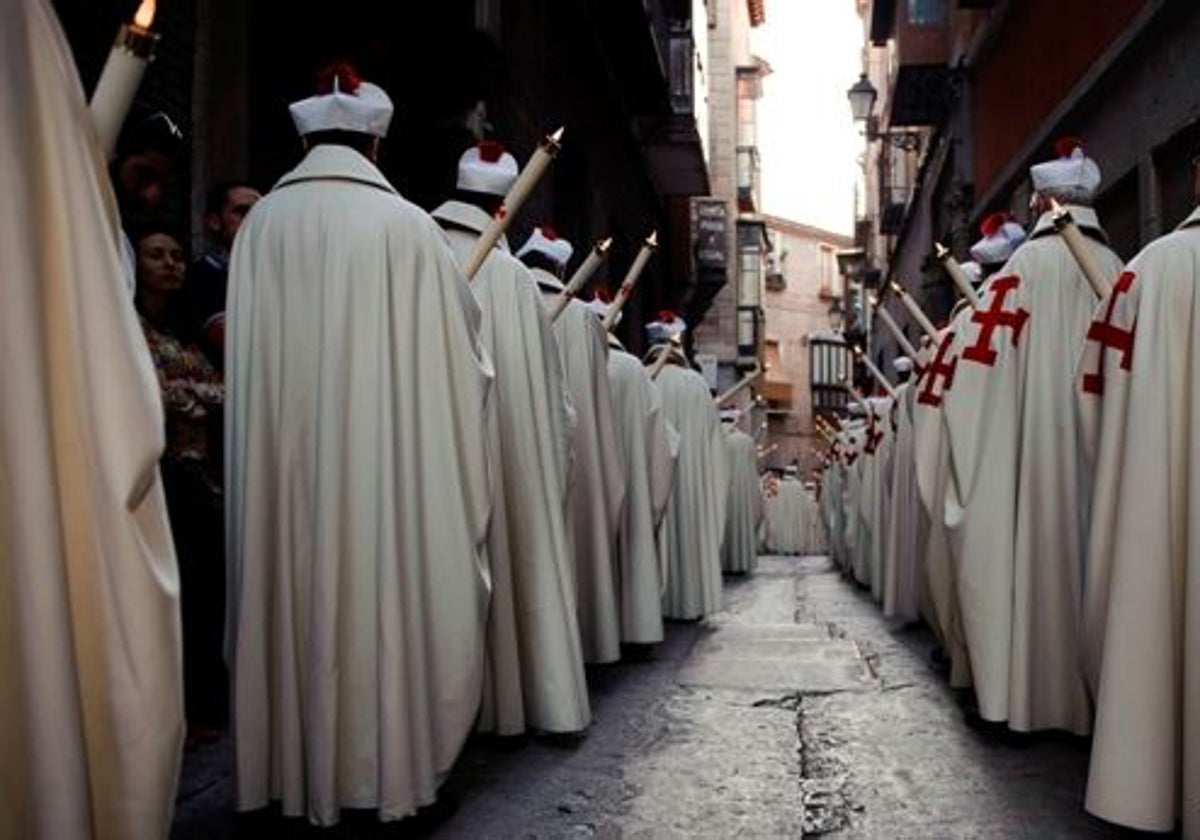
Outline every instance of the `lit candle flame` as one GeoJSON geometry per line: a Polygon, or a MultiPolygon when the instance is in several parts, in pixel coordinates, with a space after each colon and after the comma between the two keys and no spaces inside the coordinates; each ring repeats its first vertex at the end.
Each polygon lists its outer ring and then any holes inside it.
{"type": "Polygon", "coordinates": [[[657,229],[650,234],[646,241],[647,245],[652,248],[657,248],[658,246],[657,229]]]}
{"type": "Polygon", "coordinates": [[[950,251],[941,242],[935,242],[935,254],[938,260],[944,261],[950,255],[950,251]]]}
{"type": "Polygon", "coordinates": [[[905,291],[902,286],[895,281],[891,281],[890,285],[894,292],[900,295],[904,295],[905,291]]]}
{"type": "Polygon", "coordinates": [[[560,145],[565,130],[565,126],[559,128],[546,138],[551,146],[556,146],[560,145]]]}
{"type": "Polygon", "coordinates": [[[862,356],[863,352],[860,346],[854,344],[852,348],[854,354],[857,356],[862,356]]]}
{"type": "Polygon", "coordinates": [[[608,237],[596,245],[596,249],[598,253],[603,254],[607,252],[611,247],[613,241],[612,237],[608,237]]]}
{"type": "Polygon", "coordinates": [[[142,0],[133,20],[134,24],[139,28],[148,30],[151,26],[155,17],[156,7],[156,0],[142,0]]]}

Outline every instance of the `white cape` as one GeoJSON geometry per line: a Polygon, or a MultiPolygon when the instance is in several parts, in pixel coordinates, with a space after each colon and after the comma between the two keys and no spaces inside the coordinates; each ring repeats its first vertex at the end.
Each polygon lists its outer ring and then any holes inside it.
{"type": "Polygon", "coordinates": [[[1098,341],[1088,340],[1076,381],[1094,472],[1088,564],[1086,572],[1084,637],[1096,696],[1097,712],[1086,807],[1101,818],[1147,831],[1168,831],[1182,818],[1182,837],[1200,837],[1200,524],[1200,456],[1194,443],[1200,408],[1197,400],[1195,365],[1200,356],[1200,210],[1180,230],[1151,244],[1132,262],[1109,303],[1099,306],[1096,321],[1110,324],[1114,346],[1102,350],[1098,341]],[[1122,333],[1133,336],[1129,357],[1120,348],[1122,333]]]}
{"type": "Polygon", "coordinates": [[[397,195],[372,163],[346,147],[319,145],[252,210],[237,237],[231,266],[228,314],[227,499],[230,617],[238,808],[254,809],[280,798],[284,815],[306,814],[319,825],[337,822],[340,807],[377,809],[382,819],[399,819],[430,803],[474,723],[481,696],[488,589],[483,553],[490,508],[486,416],[492,373],[479,342],[479,308],[433,219],[397,195]]]}
{"type": "MultiPolygon", "coordinates": [[[[553,325],[576,418],[574,445],[574,470],[568,494],[568,539],[574,560],[580,633],[586,663],[609,663],[620,659],[620,625],[617,588],[616,540],[625,496],[624,475],[620,458],[607,365],[607,339],[599,320],[585,304],[573,298],[553,325]]],[[[552,306],[563,286],[560,280],[536,267],[531,273],[543,291],[543,304],[548,308],[552,306]]]]}
{"type": "Polygon", "coordinates": [[[4,262],[0,319],[0,527],[0,836],[8,838],[155,840],[169,834],[183,734],[177,571],[158,470],[165,435],[157,379],[121,273],[116,206],[70,52],[49,4],[35,0],[0,0],[0,183],[9,206],[0,225],[0,249],[4,262]]]}
{"type": "MultiPolygon", "coordinates": [[[[1060,238],[1053,233],[1047,213],[1031,235],[983,291],[983,310],[1002,307],[1009,321],[988,336],[985,311],[974,311],[963,333],[956,377],[943,409],[950,448],[952,506],[962,512],[948,523],[955,546],[962,616],[981,715],[988,721],[1006,721],[1016,732],[1057,728],[1084,735],[1091,729],[1091,708],[1084,682],[1079,637],[1084,550],[1083,491],[1074,404],[1073,374],[1097,301],[1084,276],[1060,238]]],[[[1087,245],[1101,273],[1116,278],[1122,263],[1106,246],[1089,239],[1087,245]]],[[[1088,229],[1099,231],[1094,212],[1076,206],[1071,212],[1088,229]]]]}
{"type": "Polygon", "coordinates": [[[920,615],[921,600],[925,589],[922,551],[927,522],[920,500],[915,461],[913,415],[914,389],[910,382],[897,387],[897,399],[893,410],[896,423],[892,449],[892,466],[891,499],[883,566],[883,611],[885,616],[907,622],[916,621],[920,615]]]}
{"type": "Polygon", "coordinates": [[[807,541],[805,493],[802,483],[793,477],[784,477],[778,481],[775,493],[769,496],[764,503],[765,537],[765,547],[768,553],[784,555],[798,555],[804,553],[807,541]]]}
{"type": "Polygon", "coordinates": [[[679,434],[680,444],[675,484],[662,527],[668,567],[667,586],[664,598],[664,616],[676,619],[694,619],[717,612],[721,606],[721,548],[729,489],[728,467],[720,421],[705,380],[697,372],[668,363],[654,380],[662,395],[665,416],[679,434]]]}
{"type": "MultiPolygon", "coordinates": [[[[507,736],[529,729],[560,733],[582,730],[591,721],[576,608],[575,584],[568,551],[564,509],[570,443],[563,375],[557,345],[539,294],[523,264],[509,255],[503,242],[484,263],[470,285],[482,311],[481,339],[497,371],[488,428],[494,487],[487,551],[493,587],[488,626],[488,660],[479,729],[507,736]]],[[[465,263],[490,219],[482,209],[451,200],[434,211],[460,264],[465,263]]]]}
{"type": "Polygon", "coordinates": [[[722,569],[728,572],[749,573],[754,571],[757,557],[757,531],[764,512],[758,465],[757,445],[752,437],[735,427],[725,433],[726,452],[729,466],[730,486],[723,550],[722,569]]]}
{"type": "Polygon", "coordinates": [[[969,659],[963,627],[956,564],[946,524],[947,516],[957,517],[957,508],[950,509],[947,502],[947,485],[950,479],[948,442],[942,412],[947,390],[956,374],[957,338],[970,315],[970,310],[963,310],[943,333],[937,349],[922,348],[920,360],[924,372],[916,379],[912,420],[915,474],[925,530],[920,550],[927,596],[922,601],[922,613],[937,636],[951,664],[950,685],[956,688],[967,688],[972,684],[969,659]]]}
{"type": "Polygon", "coordinates": [[[671,455],[667,429],[659,393],[639,360],[610,342],[608,372],[614,408],[617,418],[616,431],[626,483],[626,501],[622,515],[618,541],[621,642],[643,644],[660,642],[663,638],[661,595],[664,582],[658,547],[657,532],[671,492],[675,463],[671,455]]]}

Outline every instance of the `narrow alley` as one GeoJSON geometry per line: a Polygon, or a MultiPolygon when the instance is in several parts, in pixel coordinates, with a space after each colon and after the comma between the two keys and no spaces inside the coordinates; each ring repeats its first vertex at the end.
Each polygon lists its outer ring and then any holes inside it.
{"type": "Polygon", "coordinates": [[[642,657],[591,672],[596,723],[583,739],[472,740],[443,789],[443,805],[404,824],[379,825],[372,814],[352,814],[336,829],[317,833],[302,822],[265,818],[240,822],[234,819],[227,743],[193,754],[186,767],[174,838],[257,837],[607,838],[794,838],[818,836],[865,838],[1084,838],[1118,836],[1115,830],[1087,816],[1080,807],[1087,768],[1087,744],[1076,739],[1045,735],[1023,745],[989,742],[967,727],[949,689],[928,663],[933,640],[925,629],[890,627],[865,595],[843,579],[825,558],[762,558],[754,577],[726,579],[726,610],[704,623],[669,625],[667,642],[642,657]]]}

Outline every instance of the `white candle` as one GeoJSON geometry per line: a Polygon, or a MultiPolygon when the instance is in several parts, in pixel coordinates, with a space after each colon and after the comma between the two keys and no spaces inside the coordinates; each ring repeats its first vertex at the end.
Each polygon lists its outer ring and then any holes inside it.
{"type": "Polygon", "coordinates": [[[530,159],[508,192],[503,203],[491,220],[487,228],[477,241],[475,248],[465,267],[467,279],[472,280],[490,252],[499,240],[560,149],[564,128],[559,128],[556,132],[546,137],[530,159]]]}
{"type": "Polygon", "coordinates": [[[907,338],[888,310],[884,307],[876,304],[875,311],[883,320],[885,324],[891,332],[906,355],[915,362],[917,355],[917,350],[907,338]]]}
{"type": "Polygon", "coordinates": [[[570,300],[574,298],[590,279],[606,256],[611,246],[612,241],[611,237],[596,244],[587,257],[572,276],[558,297],[550,316],[551,322],[555,321],[565,309],[570,300]]]}
{"type": "Polygon", "coordinates": [[[656,379],[673,354],[677,352],[679,341],[678,337],[672,336],[667,344],[663,345],[659,355],[653,364],[649,372],[650,379],[656,379]]]}
{"type": "Polygon", "coordinates": [[[935,243],[935,256],[941,262],[954,283],[973,308],[978,309],[982,307],[982,301],[961,266],[953,256],[951,252],[940,243],[935,243]]]}
{"type": "Polygon", "coordinates": [[[759,378],[765,371],[765,367],[759,366],[756,362],[754,370],[741,378],[737,383],[715,398],[714,403],[718,408],[723,404],[759,378]]]}
{"type": "Polygon", "coordinates": [[[859,347],[855,346],[853,350],[855,354],[884,390],[894,399],[897,395],[895,390],[891,384],[883,374],[877,367],[863,352],[859,347]]]}
{"type": "Polygon", "coordinates": [[[121,25],[92,96],[90,104],[91,117],[98,141],[106,160],[112,158],[120,131],[135,97],[148,64],[152,59],[158,36],[149,30],[155,14],[155,0],[144,0],[136,13],[133,22],[121,25]]]}
{"type": "Polygon", "coordinates": [[[914,299],[909,295],[905,289],[896,282],[891,283],[892,288],[917,323],[936,345],[939,340],[938,331],[914,299]]]}
{"type": "Polygon", "coordinates": [[[1098,297],[1102,299],[1108,296],[1112,286],[1094,262],[1086,244],[1084,235],[1079,229],[1069,211],[1051,197],[1052,221],[1057,232],[1061,237],[1098,297]]]}
{"type": "Polygon", "coordinates": [[[604,329],[609,332],[615,327],[618,314],[630,296],[640,276],[654,251],[657,247],[657,231],[653,231],[646,240],[635,259],[607,311],[603,320],[604,329]]]}

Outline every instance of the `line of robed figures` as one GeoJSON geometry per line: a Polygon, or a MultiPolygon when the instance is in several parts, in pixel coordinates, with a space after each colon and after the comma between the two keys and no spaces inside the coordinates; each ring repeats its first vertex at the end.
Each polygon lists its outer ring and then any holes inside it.
{"type": "MultiPolygon", "coordinates": [[[[1101,173],[1076,139],[1058,143],[1057,157],[1030,170],[1040,215],[1029,233],[1003,215],[986,218],[971,264],[959,265],[939,248],[948,272],[976,280],[942,328],[924,325],[921,346],[897,363],[904,381],[887,397],[856,398],[854,414],[821,427],[830,444],[822,479],[822,506],[837,561],[881,603],[886,615],[927,622],[942,642],[952,686],[974,692],[973,719],[1020,733],[1059,730],[1093,737],[1086,809],[1108,821],[1144,830],[1167,831],[1181,823],[1184,837],[1200,837],[1200,525],[1200,463],[1192,443],[1200,415],[1193,381],[1200,356],[1195,325],[1200,314],[1200,210],[1125,265],[1112,251],[1091,203],[1101,173]]],[[[878,321],[907,343],[892,314],[879,305],[878,321]]],[[[911,310],[916,302],[897,289],[900,303],[911,310]]]]}

